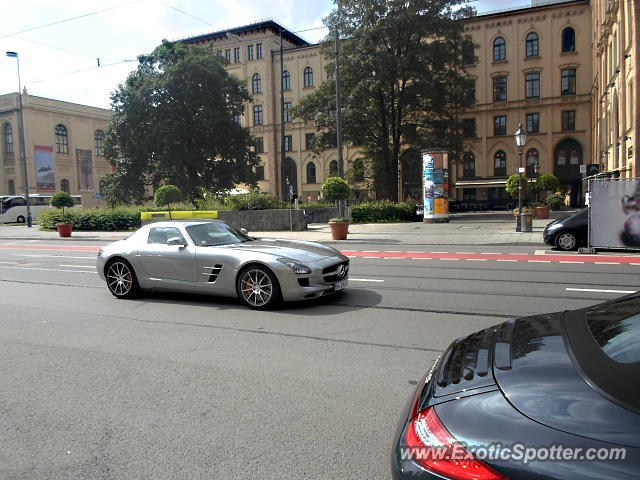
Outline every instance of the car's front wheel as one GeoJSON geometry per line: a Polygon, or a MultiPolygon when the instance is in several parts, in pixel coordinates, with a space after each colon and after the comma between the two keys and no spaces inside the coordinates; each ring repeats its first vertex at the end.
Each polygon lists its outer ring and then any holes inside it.
{"type": "Polygon", "coordinates": [[[238,276],[236,285],[238,297],[250,308],[259,310],[268,309],[276,305],[280,299],[280,289],[276,276],[267,268],[260,265],[253,265],[242,270],[238,276]]]}
{"type": "Polygon", "coordinates": [[[131,265],[126,261],[122,259],[115,259],[108,263],[105,273],[106,283],[111,293],[118,298],[133,298],[139,291],[139,287],[135,273],[131,265]]]}
{"type": "Polygon", "coordinates": [[[556,246],[560,249],[565,251],[574,250],[577,245],[577,240],[575,234],[569,231],[561,231],[556,237],[556,246]]]}

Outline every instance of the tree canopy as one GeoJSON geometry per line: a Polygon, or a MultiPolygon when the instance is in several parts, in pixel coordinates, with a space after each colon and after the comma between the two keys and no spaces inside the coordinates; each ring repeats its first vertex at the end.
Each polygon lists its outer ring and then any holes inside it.
{"type": "Polygon", "coordinates": [[[138,56],[139,66],[112,95],[112,108],[114,112],[105,142],[105,154],[116,170],[106,177],[105,195],[110,203],[144,201],[146,186],[157,187],[164,183],[175,185],[192,200],[198,197],[203,188],[215,192],[231,189],[239,182],[255,184],[254,168],[259,162],[258,156],[251,151],[252,139],[248,129],[242,127],[236,120],[243,113],[244,103],[252,100],[244,83],[227,73],[220,60],[208,49],[179,42],[173,43],[165,40],[151,54],[138,56]]]}
{"type": "MultiPolygon", "coordinates": [[[[328,57],[333,54],[334,27],[341,31],[340,52],[340,84],[344,139],[354,145],[363,145],[363,155],[378,198],[396,199],[398,194],[398,160],[409,151],[419,152],[428,148],[446,149],[454,161],[463,150],[462,122],[458,115],[473,100],[469,94],[472,80],[465,77],[462,67],[462,49],[471,41],[463,37],[462,19],[472,15],[473,9],[459,7],[461,0],[340,0],[339,5],[324,21],[331,30],[323,45],[323,53],[328,57]]],[[[330,79],[302,101],[294,111],[296,115],[316,122],[318,151],[335,145],[335,61],[327,65],[330,79]]]]}

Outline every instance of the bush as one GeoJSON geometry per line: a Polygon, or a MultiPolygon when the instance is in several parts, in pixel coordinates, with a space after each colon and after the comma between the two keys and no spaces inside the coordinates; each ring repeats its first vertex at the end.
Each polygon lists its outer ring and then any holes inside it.
{"type": "MultiPolygon", "coordinates": [[[[138,229],[141,225],[140,212],[144,210],[141,208],[131,208],[122,207],[111,209],[81,209],[77,208],[71,209],[66,212],[66,216],[74,225],[74,230],[79,231],[128,231],[138,229]]],[[[52,209],[41,211],[39,215],[39,223],[41,228],[46,229],[55,229],[57,223],[61,223],[63,216],[60,210],[52,209]]]]}
{"type": "Polygon", "coordinates": [[[393,203],[389,201],[377,201],[364,203],[352,207],[351,212],[352,218],[354,223],[369,223],[386,222],[409,221],[415,221],[418,219],[416,213],[416,208],[415,204],[409,202],[393,203]]]}
{"type": "Polygon", "coordinates": [[[556,191],[558,187],[559,183],[558,179],[555,175],[548,173],[544,173],[539,176],[536,181],[535,185],[536,191],[556,191]]]}
{"type": "MultiPolygon", "coordinates": [[[[510,176],[507,180],[505,188],[508,194],[512,197],[518,197],[519,186],[519,182],[520,174],[517,173],[510,176]]],[[[522,174],[522,194],[523,198],[525,198],[528,186],[528,183],[525,178],[522,174]]]]}
{"type": "Polygon", "coordinates": [[[70,208],[74,206],[75,202],[69,193],[63,191],[59,191],[52,195],[50,202],[51,206],[57,209],[62,209],[62,213],[60,217],[59,223],[67,223],[71,222],[68,215],[65,214],[65,208],[70,208]]]}
{"type": "Polygon", "coordinates": [[[563,207],[564,206],[565,198],[564,196],[557,194],[553,194],[548,196],[547,196],[545,200],[545,204],[550,207],[551,207],[552,210],[557,210],[563,207]]]}
{"type": "Polygon", "coordinates": [[[321,188],[321,194],[324,201],[333,202],[341,200],[346,200],[350,198],[352,194],[351,188],[343,178],[337,177],[329,177],[323,184],[321,188]]]}
{"type": "Polygon", "coordinates": [[[171,204],[182,201],[182,194],[180,190],[177,186],[173,185],[163,185],[156,190],[154,194],[154,202],[157,206],[161,207],[166,205],[169,212],[169,215],[171,219],[171,204]]]}

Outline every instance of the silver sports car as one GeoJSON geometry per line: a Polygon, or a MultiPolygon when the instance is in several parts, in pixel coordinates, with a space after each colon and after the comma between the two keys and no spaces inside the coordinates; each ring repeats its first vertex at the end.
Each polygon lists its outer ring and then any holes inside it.
{"type": "Polygon", "coordinates": [[[314,242],[251,238],[245,230],[239,231],[223,222],[207,220],[157,222],[142,227],[127,238],[105,246],[98,253],[97,270],[113,295],[119,298],[131,297],[143,290],[168,290],[236,296],[252,309],[265,309],[273,306],[280,300],[288,301],[309,299],[337,292],[345,288],[348,282],[349,260],[336,249],[314,242]]]}

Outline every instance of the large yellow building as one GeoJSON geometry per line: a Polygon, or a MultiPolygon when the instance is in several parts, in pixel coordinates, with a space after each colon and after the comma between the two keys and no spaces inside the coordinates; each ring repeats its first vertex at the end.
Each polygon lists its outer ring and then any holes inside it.
{"type": "MultiPolygon", "coordinates": [[[[112,169],[103,154],[103,142],[112,113],[108,110],[33,96],[24,93],[22,97],[25,131],[26,160],[30,193],[46,194],[61,190],[82,195],[84,206],[96,206],[99,202],[95,195],[100,192],[100,180],[112,169]]],[[[21,159],[19,96],[15,93],[0,96],[0,195],[24,194],[24,170],[21,159]]]]}
{"type": "Polygon", "coordinates": [[[640,170],[634,158],[638,153],[638,140],[640,132],[640,93],[638,89],[638,80],[640,73],[640,37],[637,30],[640,17],[640,0],[602,0],[592,3],[593,32],[592,41],[594,50],[593,63],[594,72],[593,87],[593,126],[592,153],[594,160],[601,164],[601,169],[617,177],[628,178],[640,176],[640,170]]]}
{"type": "Polygon", "coordinates": [[[576,205],[584,202],[580,166],[592,163],[591,147],[591,87],[592,71],[591,48],[591,13],[588,1],[580,0],[542,5],[478,16],[465,23],[465,31],[476,45],[475,52],[467,51],[464,60],[467,73],[476,80],[475,105],[463,116],[468,149],[463,161],[456,166],[452,176],[457,198],[500,206],[508,204],[505,182],[520,166],[519,150],[515,143],[514,134],[520,123],[528,135],[523,151],[522,162],[530,179],[542,173],[554,173],[571,196],[571,202],[576,205]]]}

